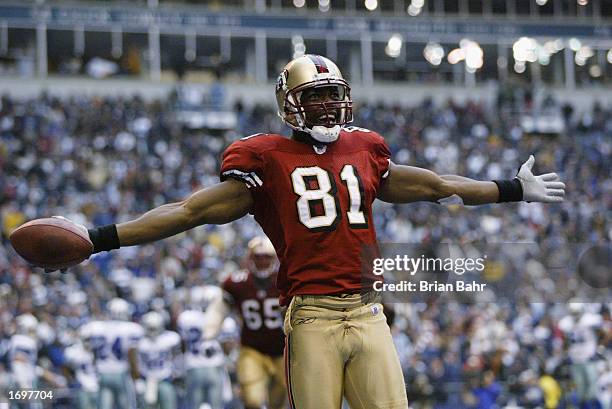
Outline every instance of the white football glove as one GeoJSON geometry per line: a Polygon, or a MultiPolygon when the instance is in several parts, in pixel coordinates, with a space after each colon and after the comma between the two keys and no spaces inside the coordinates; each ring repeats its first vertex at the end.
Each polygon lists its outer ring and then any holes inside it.
{"type": "Polygon", "coordinates": [[[516,177],[520,181],[523,191],[523,201],[532,202],[557,203],[563,202],[565,195],[565,184],[561,182],[559,176],[555,173],[550,173],[534,176],[532,170],[535,160],[534,156],[530,155],[529,159],[521,166],[516,177]]]}

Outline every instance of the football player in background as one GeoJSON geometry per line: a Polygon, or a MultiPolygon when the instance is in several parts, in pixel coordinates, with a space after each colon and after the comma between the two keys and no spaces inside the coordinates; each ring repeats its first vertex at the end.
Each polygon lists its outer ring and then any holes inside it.
{"type": "MultiPolygon", "coordinates": [[[[6,352],[9,371],[8,389],[30,389],[35,390],[40,388],[42,379],[54,387],[63,387],[65,382],[63,378],[37,365],[39,349],[39,341],[37,337],[37,330],[39,326],[39,322],[37,318],[31,314],[25,313],[17,317],[15,321],[15,334],[9,339],[6,352]]],[[[36,409],[42,408],[41,402],[16,401],[14,405],[19,408],[36,409]]]]}
{"type": "Polygon", "coordinates": [[[94,365],[94,357],[92,352],[79,337],[75,337],[73,343],[64,350],[65,367],[71,378],[73,378],[76,392],[76,397],[77,409],[93,409],[97,407],[97,401],[99,389],[99,382],[94,365]]]}
{"type": "Polygon", "coordinates": [[[141,322],[147,335],[138,342],[138,371],[143,379],[140,379],[142,387],[137,389],[142,396],[143,408],[177,409],[177,396],[175,388],[172,382],[175,371],[175,365],[176,359],[180,352],[181,339],[177,332],[166,330],[163,316],[154,310],[143,315],[141,322]]]}
{"type": "Polygon", "coordinates": [[[209,404],[211,409],[222,409],[225,401],[230,399],[224,391],[228,387],[229,380],[225,364],[225,355],[218,340],[211,337],[205,337],[205,325],[208,320],[207,309],[211,302],[218,297],[222,290],[216,286],[207,285],[195,287],[190,290],[190,298],[189,309],[181,312],[177,321],[178,329],[184,344],[184,364],[186,372],[186,404],[188,409],[199,409],[202,404],[209,404]]]}
{"type": "Polygon", "coordinates": [[[371,206],[376,198],[391,203],[460,199],[464,204],[471,205],[518,201],[557,203],[563,201],[565,186],[554,172],[534,177],[532,170],[535,159],[531,155],[512,180],[478,181],[455,175],[440,176],[426,169],[394,164],[384,138],[370,130],[346,126],[353,118],[349,85],[333,62],[322,56],[304,55],[289,62],[277,80],[276,95],[280,118],[294,131],[291,138],[273,134],[256,134],[235,142],[224,151],[220,183],[197,191],[183,201],[162,205],[131,221],[99,227],[88,231],[96,252],[160,240],[203,224],[224,224],[252,213],[274,245],[280,260],[277,282],[281,304],[288,307],[285,317],[287,386],[291,405],[300,409],[339,408],[344,394],[353,408],[405,409],[408,405],[403,377],[379,296],[372,291],[372,283],[378,279],[370,271],[378,252],[371,206]]]}
{"type": "Polygon", "coordinates": [[[569,313],[560,320],[558,326],[566,338],[569,346],[568,353],[571,364],[570,368],[572,379],[576,388],[577,396],[580,403],[580,408],[597,408],[598,380],[599,376],[598,369],[598,363],[596,359],[597,351],[597,330],[602,327],[603,321],[599,311],[601,307],[599,304],[578,302],[571,300],[568,304],[569,313]]]}
{"type": "Polygon", "coordinates": [[[14,335],[10,338],[8,346],[8,361],[11,372],[13,382],[17,388],[29,388],[36,389],[38,386],[37,360],[38,356],[38,342],[36,336],[38,321],[33,315],[28,313],[20,315],[16,319],[16,330],[14,335]]]}
{"type": "Polygon", "coordinates": [[[136,397],[133,380],[135,376],[133,372],[136,367],[136,345],[144,335],[144,329],[138,324],[130,321],[131,307],[128,302],[120,298],[114,298],[107,303],[110,320],[106,321],[92,321],[82,326],[80,330],[80,335],[90,346],[94,355],[96,371],[99,377],[99,393],[98,404],[100,409],[132,409],[136,407],[136,397]]]}
{"type": "Polygon", "coordinates": [[[283,319],[278,300],[279,294],[275,284],[279,264],[274,247],[266,236],[258,236],[248,241],[247,270],[236,272],[226,279],[222,286],[225,291],[225,300],[220,297],[209,307],[209,331],[217,332],[232,305],[238,312],[242,321],[241,332],[241,344],[237,367],[238,378],[245,409],[260,409],[264,407],[272,409],[283,409],[286,405],[286,388],[284,378],[284,361],[283,357],[284,337],[282,330],[283,319]]]}

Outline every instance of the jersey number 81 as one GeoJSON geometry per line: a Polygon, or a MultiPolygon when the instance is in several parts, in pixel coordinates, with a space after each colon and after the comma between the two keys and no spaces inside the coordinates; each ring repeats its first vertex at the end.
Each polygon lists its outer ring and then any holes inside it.
{"type": "MultiPolygon", "coordinates": [[[[298,167],[290,174],[294,191],[299,197],[296,204],[300,222],[309,229],[316,232],[323,231],[333,231],[340,220],[339,203],[337,195],[337,189],[334,177],[330,172],[317,166],[311,167],[298,167]],[[313,208],[317,203],[321,203],[324,211],[322,215],[313,216],[313,208]],[[309,188],[309,181],[316,181],[317,188],[309,188]]],[[[346,212],[350,228],[360,229],[368,228],[367,218],[364,212],[363,197],[363,185],[356,169],[352,165],[346,164],[340,173],[340,178],[347,188],[351,207],[346,212]]]]}

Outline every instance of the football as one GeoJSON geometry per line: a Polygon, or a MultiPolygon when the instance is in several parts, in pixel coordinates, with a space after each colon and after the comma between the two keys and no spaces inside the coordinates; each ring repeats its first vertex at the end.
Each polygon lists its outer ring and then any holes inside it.
{"type": "Polygon", "coordinates": [[[88,258],[93,253],[93,245],[86,230],[67,219],[59,217],[51,217],[32,220],[20,226],[12,232],[9,238],[13,247],[17,253],[32,265],[48,269],[64,269],[76,265],[88,258]]]}

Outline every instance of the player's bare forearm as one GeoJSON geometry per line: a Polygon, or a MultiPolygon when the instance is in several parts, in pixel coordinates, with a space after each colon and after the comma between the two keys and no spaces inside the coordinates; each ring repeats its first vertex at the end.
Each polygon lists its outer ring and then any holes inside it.
{"type": "Polygon", "coordinates": [[[497,203],[499,196],[499,190],[496,184],[491,181],[480,181],[461,176],[453,175],[445,175],[440,176],[445,182],[451,184],[451,190],[463,200],[464,204],[469,205],[478,205],[492,203],[497,203]]]}
{"type": "Polygon", "coordinates": [[[460,196],[464,204],[471,205],[494,203],[498,200],[499,191],[495,182],[479,181],[455,175],[440,176],[433,172],[425,169],[410,166],[398,165],[391,163],[387,180],[379,191],[378,198],[386,202],[395,203],[406,203],[420,201],[437,201],[455,195],[460,196]]]}
{"type": "Polygon", "coordinates": [[[247,214],[252,205],[252,195],[244,183],[231,179],[213,186],[199,190],[186,199],[180,202],[166,204],[149,211],[137,219],[117,225],[117,232],[121,246],[128,246],[146,243],[169,237],[203,224],[224,224],[242,217],[247,214]]]}

